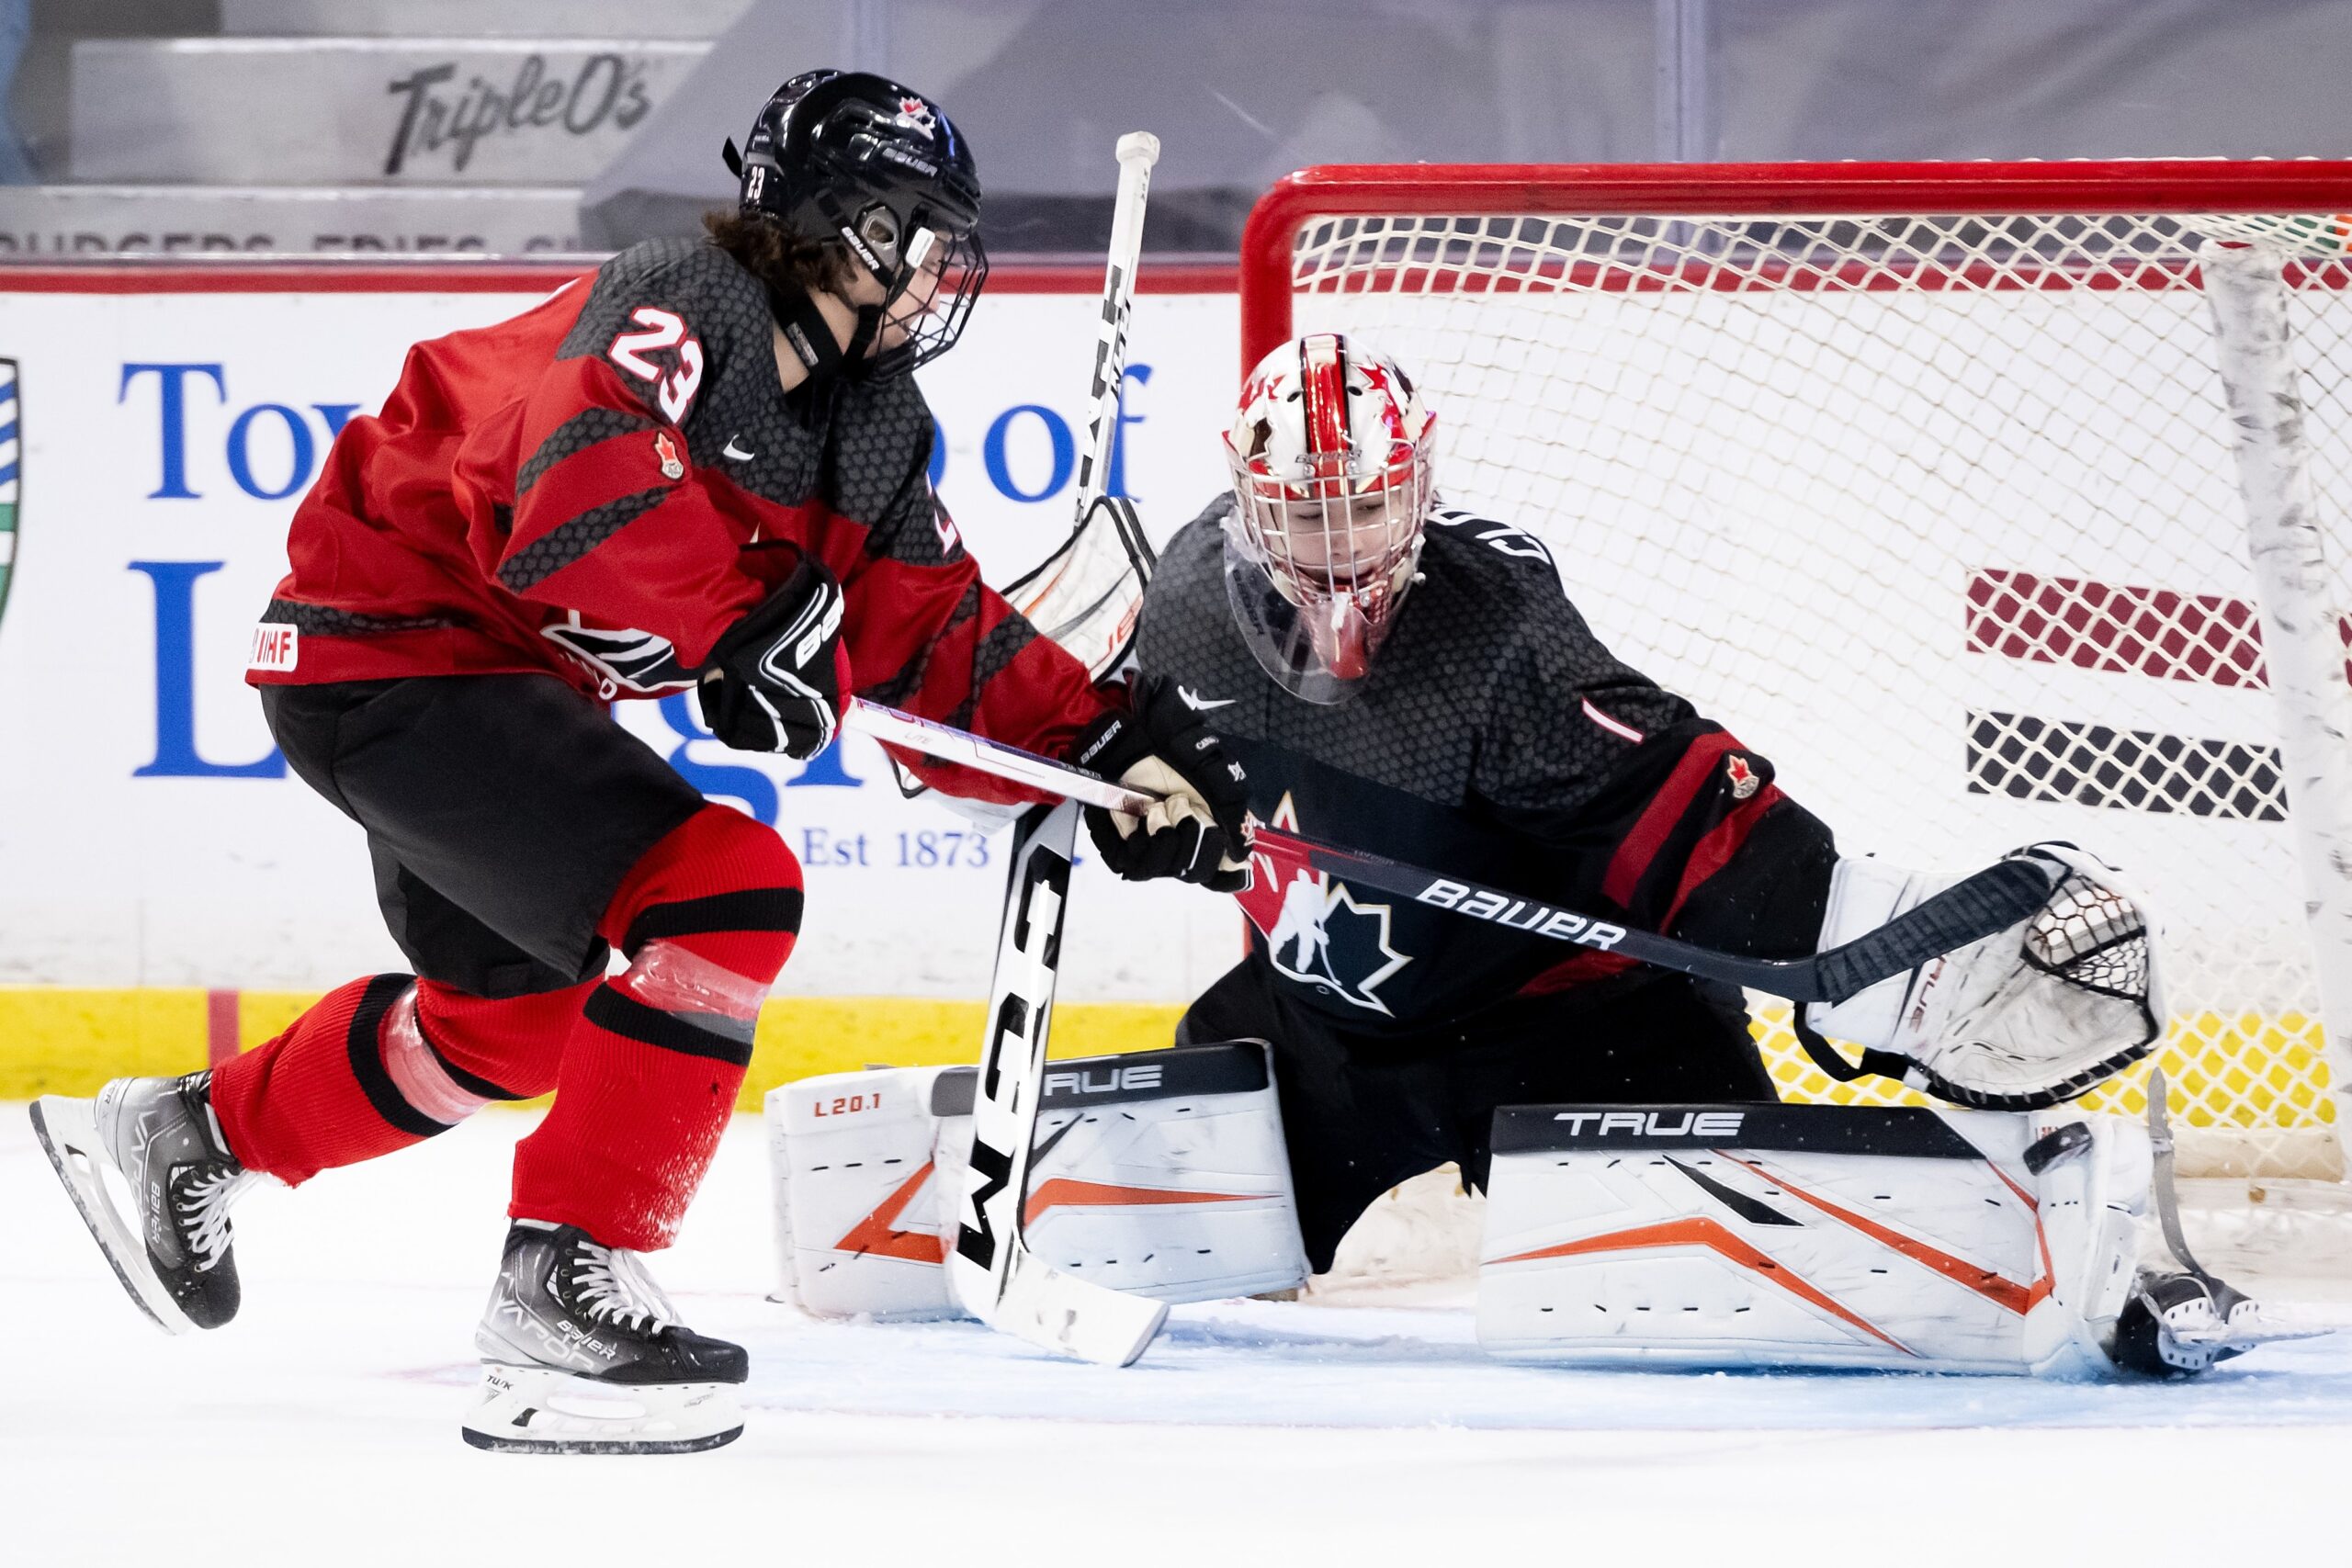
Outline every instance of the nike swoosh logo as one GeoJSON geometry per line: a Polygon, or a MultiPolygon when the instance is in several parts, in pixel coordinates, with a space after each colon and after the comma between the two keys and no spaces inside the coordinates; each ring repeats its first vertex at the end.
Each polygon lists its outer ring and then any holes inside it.
{"type": "Polygon", "coordinates": [[[1212,700],[1204,698],[1186,686],[1180,684],[1178,688],[1180,698],[1186,705],[1198,712],[1206,712],[1234,705],[1238,699],[1212,700]]]}
{"type": "Polygon", "coordinates": [[[752,461],[757,454],[739,448],[739,437],[731,436],[722,450],[722,455],[728,458],[740,462],[752,461]]]}

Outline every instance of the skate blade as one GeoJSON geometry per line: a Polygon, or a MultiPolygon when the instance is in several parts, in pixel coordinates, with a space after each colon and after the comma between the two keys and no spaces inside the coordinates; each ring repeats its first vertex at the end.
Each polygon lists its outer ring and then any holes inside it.
{"type": "Polygon", "coordinates": [[[461,1436],[469,1446],[493,1452],[580,1454],[650,1454],[695,1452],[725,1446],[741,1435],[744,1416],[726,1385],[708,1382],[633,1386],[600,1382],[550,1369],[485,1363],[480,1402],[462,1422],[461,1436]]]}
{"type": "Polygon", "coordinates": [[[97,1134],[93,1101],[45,1095],[29,1108],[33,1127],[56,1172],[85,1225],[130,1299],[166,1334],[180,1335],[197,1326],[175,1303],[149,1261],[143,1239],[128,1228],[106,1189],[101,1172],[107,1159],[97,1134]]]}

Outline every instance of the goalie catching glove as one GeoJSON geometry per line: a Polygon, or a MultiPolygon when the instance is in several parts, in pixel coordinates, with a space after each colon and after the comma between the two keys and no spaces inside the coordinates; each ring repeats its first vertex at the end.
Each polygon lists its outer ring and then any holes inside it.
{"type": "Polygon", "coordinates": [[[844,604],[842,590],[831,572],[813,556],[805,556],[791,576],[718,639],[696,688],[704,720],[716,738],[735,750],[777,753],[804,762],[820,754],[837,735],[842,703],[851,687],[849,662],[841,637],[844,604]]]}
{"type": "MultiPolygon", "coordinates": [[[[2116,869],[2070,844],[2045,841],[2013,852],[2007,860],[2031,862],[2052,878],[2048,901],[2025,921],[1873,985],[1840,1003],[1810,1005],[1801,1011],[1796,1033],[1815,1062],[1841,1081],[1871,1072],[1895,1078],[1957,1104],[1989,1110],[2033,1110],[2073,1098],[2147,1055],[2161,1032],[2165,1016],[2149,904],[2116,869]],[[1824,1035],[1863,1047],[1859,1068],[1835,1053],[1824,1035]]],[[[1825,951],[1860,937],[1962,879],[1964,874],[1908,872],[1871,859],[1841,859],[1834,871],[1819,945],[1825,951]]]]}
{"type": "Polygon", "coordinates": [[[1244,818],[1248,807],[1246,772],[1181,698],[1173,683],[1147,676],[1135,683],[1132,712],[1110,711],[1081,735],[1071,755],[1074,763],[1122,784],[1163,797],[1141,818],[1090,807],[1085,814],[1092,839],[1106,866],[1123,878],[1135,881],[1171,875],[1224,893],[1246,889],[1250,876],[1244,818]]]}

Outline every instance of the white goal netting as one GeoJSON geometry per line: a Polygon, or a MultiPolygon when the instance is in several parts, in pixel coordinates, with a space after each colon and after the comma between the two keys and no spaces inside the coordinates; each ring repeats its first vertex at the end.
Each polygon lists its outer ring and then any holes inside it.
{"type": "MultiPolygon", "coordinates": [[[[1710,215],[1696,182],[1670,213],[1589,210],[1530,170],[1525,202],[1481,195],[1447,212],[1440,168],[1396,210],[1359,192],[1297,218],[1284,276],[1244,268],[1250,351],[1290,331],[1348,330],[1398,355],[1440,418],[1439,492],[1548,540],[1581,610],[1616,650],[1775,761],[1782,785],[1833,826],[1842,847],[1921,865],[1974,866],[2032,839],[2071,839],[2134,873],[2159,900],[2172,1024],[2162,1054],[2191,1172],[2341,1176],[2304,872],[2262,609],[2205,277],[2220,246],[2256,241],[2287,290],[2316,509],[2327,540],[2317,623],[2336,698],[2352,697],[2345,510],[2352,494],[2352,285],[2344,220],[2233,213],[1997,211],[1935,217],[1933,184],[1893,196],[1861,166],[1839,166],[1859,204],[1804,209],[1750,176],[1710,215]]],[[[1793,1048],[1782,1010],[1759,1004],[1756,1024],[1785,1096],[1886,1102],[1887,1085],[1835,1086],[1793,1048]]],[[[2144,1106],[2144,1067],[2094,1093],[2087,1104],[2135,1113],[2144,1106]]]]}

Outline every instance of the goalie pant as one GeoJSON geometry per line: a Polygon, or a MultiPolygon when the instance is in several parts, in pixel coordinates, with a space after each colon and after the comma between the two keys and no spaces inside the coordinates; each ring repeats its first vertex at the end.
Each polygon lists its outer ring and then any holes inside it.
{"type": "Polygon", "coordinates": [[[1327,1271],[1349,1226],[1383,1192],[1424,1171],[1453,1161],[1471,1189],[1483,1190],[1487,1175],[1492,1119],[1501,1106],[1550,1103],[1641,1104],[1681,1100],[1770,1102],[1776,1094],[1750,1038],[1743,999],[1736,988],[1647,973],[1577,991],[1508,999],[1468,1019],[1403,1036],[1345,1031],[1298,1000],[1286,978],[1257,950],[1196,998],[1179,1024],[1178,1042],[1250,1038],[1269,1040],[1291,1175],[1307,1258],[1315,1272],[1327,1271]]]}

